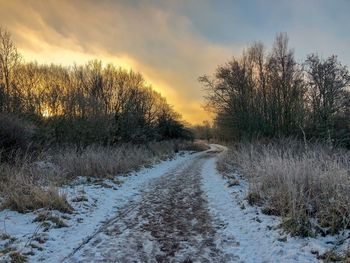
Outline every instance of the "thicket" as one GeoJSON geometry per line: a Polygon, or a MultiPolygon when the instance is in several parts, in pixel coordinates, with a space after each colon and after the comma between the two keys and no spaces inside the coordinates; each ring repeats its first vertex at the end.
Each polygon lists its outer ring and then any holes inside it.
{"type": "Polygon", "coordinates": [[[339,144],[350,147],[350,75],[347,67],[341,64],[335,55],[326,58],[322,58],[316,54],[309,55],[303,63],[297,63],[295,58],[293,49],[289,48],[287,34],[279,33],[276,38],[271,50],[267,51],[262,43],[258,42],[251,45],[241,55],[218,67],[214,75],[210,77],[205,75],[199,78],[207,93],[207,106],[217,114],[214,124],[217,138],[229,140],[239,140],[266,137],[270,138],[288,136],[297,136],[307,139],[315,138],[325,140],[333,144],[339,144]]]}
{"type": "Polygon", "coordinates": [[[59,65],[41,65],[35,62],[24,63],[13,42],[10,35],[6,30],[0,29],[0,147],[3,152],[3,158],[8,158],[10,151],[27,148],[31,144],[69,145],[74,144],[80,149],[92,144],[110,145],[128,142],[141,144],[150,141],[158,141],[170,139],[191,139],[192,135],[182,122],[180,115],[173,110],[164,97],[153,90],[140,73],[123,69],[110,64],[104,66],[101,61],[93,60],[84,65],[75,65],[67,67],[59,65]]]}
{"type": "Polygon", "coordinates": [[[181,120],[181,116],[167,103],[166,99],[152,89],[140,73],[126,70],[111,64],[105,65],[100,61],[94,60],[84,65],[63,66],[59,65],[41,65],[35,62],[24,63],[11,38],[10,33],[0,28],[0,192],[1,200],[0,208],[8,208],[22,212],[32,211],[41,208],[55,209],[64,212],[70,212],[71,208],[64,194],[59,191],[59,186],[80,176],[93,177],[102,179],[110,178],[133,171],[171,157],[179,150],[197,150],[199,146],[185,141],[193,138],[192,134],[181,120]]]}

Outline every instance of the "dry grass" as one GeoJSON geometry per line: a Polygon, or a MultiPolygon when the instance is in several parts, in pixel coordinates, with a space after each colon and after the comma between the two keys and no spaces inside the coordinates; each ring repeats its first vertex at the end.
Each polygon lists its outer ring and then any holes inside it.
{"type": "Polygon", "coordinates": [[[224,161],[239,167],[243,175],[248,178],[250,184],[249,195],[252,203],[256,203],[257,197],[261,198],[263,206],[263,212],[283,217],[283,226],[293,234],[304,236],[316,235],[320,231],[324,234],[333,234],[350,227],[350,151],[339,149],[333,149],[321,144],[313,144],[307,145],[291,139],[283,140],[265,143],[253,143],[239,144],[230,151],[224,161]]]}
{"type": "Polygon", "coordinates": [[[21,212],[27,212],[43,208],[65,212],[71,212],[72,208],[67,201],[65,195],[59,191],[59,188],[53,187],[64,183],[68,183],[80,176],[97,178],[101,180],[105,178],[112,178],[120,174],[126,174],[144,167],[150,166],[160,160],[171,158],[174,154],[180,150],[201,150],[204,148],[198,144],[194,144],[186,142],[174,141],[167,141],[163,142],[153,142],[146,145],[136,145],[126,144],[112,147],[92,146],[80,151],[73,148],[44,151],[34,162],[32,157],[27,155],[21,155],[12,163],[0,163],[0,194],[3,199],[1,203],[1,208],[7,208],[21,212]]]}
{"type": "Polygon", "coordinates": [[[16,251],[15,252],[11,252],[10,255],[11,263],[23,263],[27,262],[27,257],[16,251]]]}
{"type": "Polygon", "coordinates": [[[7,208],[23,213],[36,210],[42,208],[46,208],[69,213],[73,211],[67,200],[65,195],[59,192],[58,188],[52,187],[43,187],[38,185],[39,181],[34,180],[34,178],[27,169],[5,165],[0,166],[1,172],[1,187],[0,187],[3,199],[1,206],[2,209],[7,208]]]}
{"type": "Polygon", "coordinates": [[[56,228],[59,228],[68,227],[67,223],[60,217],[58,216],[53,215],[52,213],[48,211],[44,211],[44,212],[39,213],[33,222],[41,222],[43,226],[44,225],[50,224],[48,225],[54,224],[55,229],[56,228]],[[49,223],[50,222],[52,223],[49,223]]]}
{"type": "Polygon", "coordinates": [[[204,142],[199,140],[198,140],[194,142],[184,142],[180,144],[180,149],[186,151],[192,151],[196,152],[205,151],[211,148],[204,142]]]}
{"type": "MultiPolygon", "coordinates": [[[[67,149],[47,155],[51,157],[46,161],[53,164],[56,170],[60,171],[62,178],[70,180],[80,176],[103,178],[112,178],[119,174],[125,174],[153,164],[157,161],[173,157],[178,150],[189,150],[190,143],[186,143],[173,141],[168,141],[164,142],[154,142],[147,145],[138,145],[126,144],[118,146],[109,147],[93,146],[86,148],[84,151],[80,152],[75,149],[67,149]]],[[[196,146],[197,150],[200,147],[196,146]]]]}
{"type": "Polygon", "coordinates": [[[80,153],[73,149],[64,150],[54,155],[51,160],[55,166],[59,167],[62,172],[63,177],[66,179],[73,179],[79,176],[110,178],[118,174],[125,173],[138,169],[143,165],[151,164],[153,155],[152,152],[144,148],[124,146],[116,148],[108,147],[90,147],[80,153]]]}
{"type": "Polygon", "coordinates": [[[326,263],[335,262],[350,263],[350,253],[349,248],[348,250],[342,253],[340,253],[334,250],[330,250],[320,255],[317,252],[317,259],[321,261],[326,263]]]}
{"type": "Polygon", "coordinates": [[[58,190],[58,188],[48,185],[47,178],[44,178],[35,165],[30,162],[28,158],[23,157],[22,159],[18,158],[14,164],[8,164],[4,163],[0,164],[0,193],[2,198],[1,209],[8,208],[23,213],[33,211],[42,208],[54,209],[63,212],[72,212],[72,208],[68,203],[65,195],[58,190]]]}

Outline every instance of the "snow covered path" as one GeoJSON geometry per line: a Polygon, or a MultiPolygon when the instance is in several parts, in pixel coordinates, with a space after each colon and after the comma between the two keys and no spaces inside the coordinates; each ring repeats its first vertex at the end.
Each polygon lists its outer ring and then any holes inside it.
{"type": "Polygon", "coordinates": [[[174,159],[166,161],[123,178],[121,185],[116,185],[112,182],[105,181],[103,186],[85,184],[63,188],[71,201],[83,194],[88,200],[73,204],[76,212],[65,218],[68,227],[39,230],[38,225],[34,220],[40,211],[26,214],[21,214],[7,210],[0,212],[0,217],[4,219],[4,232],[15,238],[14,244],[21,253],[30,251],[28,262],[126,262],[289,262],[317,262],[316,254],[321,254],[332,248],[336,241],[335,237],[313,238],[297,238],[291,237],[278,228],[281,218],[263,215],[258,208],[249,206],[245,199],[249,184],[241,177],[238,184],[228,188],[227,180],[216,170],[216,158],[226,149],[218,145],[211,145],[211,149],[205,152],[180,154],[174,159]]]}
{"type": "Polygon", "coordinates": [[[114,218],[104,226],[99,233],[77,251],[64,260],[67,262],[216,262],[317,262],[316,256],[310,252],[325,249],[324,242],[320,244],[316,240],[292,238],[277,228],[280,218],[263,215],[258,208],[249,206],[245,199],[248,186],[242,177],[239,185],[232,187],[227,187],[227,181],[216,171],[216,161],[218,156],[225,148],[218,145],[211,145],[211,150],[196,154],[191,158],[167,171],[161,176],[153,179],[141,189],[137,199],[133,199],[120,209],[114,218]]]}
{"type": "Polygon", "coordinates": [[[133,198],[121,208],[117,212],[116,216],[102,227],[98,233],[76,251],[65,258],[63,262],[217,262],[317,262],[316,256],[310,252],[314,251],[325,250],[324,241],[318,244],[317,240],[301,239],[291,237],[278,230],[279,218],[267,216],[260,213],[258,208],[249,206],[245,200],[248,185],[242,177],[239,185],[229,188],[226,181],[216,170],[216,163],[217,157],[225,148],[218,145],[211,145],[211,150],[196,154],[165,172],[164,174],[151,180],[141,188],[137,199],[133,198]]]}
{"type": "Polygon", "coordinates": [[[212,224],[212,220],[207,206],[206,197],[202,189],[202,182],[201,171],[204,164],[210,159],[214,159],[218,152],[214,150],[199,154],[190,161],[169,171],[162,176],[153,180],[145,187],[141,191],[139,200],[132,200],[120,209],[116,217],[97,235],[87,244],[73,255],[66,259],[67,262],[197,262],[231,262],[233,257],[225,253],[215,244],[216,236],[216,226],[212,224]]]}

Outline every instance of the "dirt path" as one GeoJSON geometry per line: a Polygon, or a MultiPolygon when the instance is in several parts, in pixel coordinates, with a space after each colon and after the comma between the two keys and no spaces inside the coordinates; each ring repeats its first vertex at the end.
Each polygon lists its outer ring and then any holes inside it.
{"type": "Polygon", "coordinates": [[[199,154],[189,162],[182,167],[177,167],[158,178],[153,180],[141,190],[139,199],[131,201],[125,206],[92,237],[73,254],[63,262],[228,262],[232,260],[229,255],[225,255],[216,245],[216,226],[209,214],[206,197],[202,190],[201,173],[203,166],[209,159],[214,158],[221,149],[217,149],[199,154]]]}

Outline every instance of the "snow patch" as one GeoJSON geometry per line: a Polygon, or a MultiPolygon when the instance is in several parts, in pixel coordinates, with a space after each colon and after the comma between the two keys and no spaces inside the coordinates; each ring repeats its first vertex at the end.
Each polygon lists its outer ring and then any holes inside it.
{"type": "MultiPolygon", "coordinates": [[[[161,176],[174,167],[178,166],[196,156],[196,154],[182,153],[178,153],[174,159],[164,161],[151,168],[146,168],[128,175],[116,177],[116,180],[105,180],[99,184],[87,183],[84,177],[78,180],[73,185],[60,188],[61,191],[67,194],[67,198],[69,202],[75,210],[73,214],[63,214],[56,211],[52,211],[52,215],[61,219],[69,227],[50,227],[45,229],[41,222],[35,222],[35,220],[40,213],[47,213],[43,210],[39,210],[31,213],[22,214],[14,211],[4,210],[0,212],[0,232],[6,234],[9,238],[0,241],[0,251],[11,242],[10,246],[23,254],[28,254],[28,262],[60,262],[78,246],[98,229],[101,225],[118,212],[118,209],[134,198],[138,198],[139,189],[153,179],[161,176]]],[[[9,257],[0,254],[0,261],[9,262],[9,257]]]]}
{"type": "MultiPolygon", "coordinates": [[[[243,178],[239,178],[239,185],[234,185],[229,187],[228,179],[224,179],[220,173],[216,170],[216,158],[213,158],[204,164],[202,172],[203,180],[203,190],[207,194],[209,210],[211,215],[218,226],[216,243],[218,247],[228,254],[232,254],[236,256],[238,262],[318,262],[316,253],[320,255],[333,248],[339,237],[331,236],[312,238],[305,238],[291,237],[278,227],[282,220],[278,217],[265,215],[261,213],[261,209],[256,207],[250,206],[245,199],[248,189],[249,183],[243,178]]],[[[235,177],[240,177],[236,173],[235,177]]]]}

